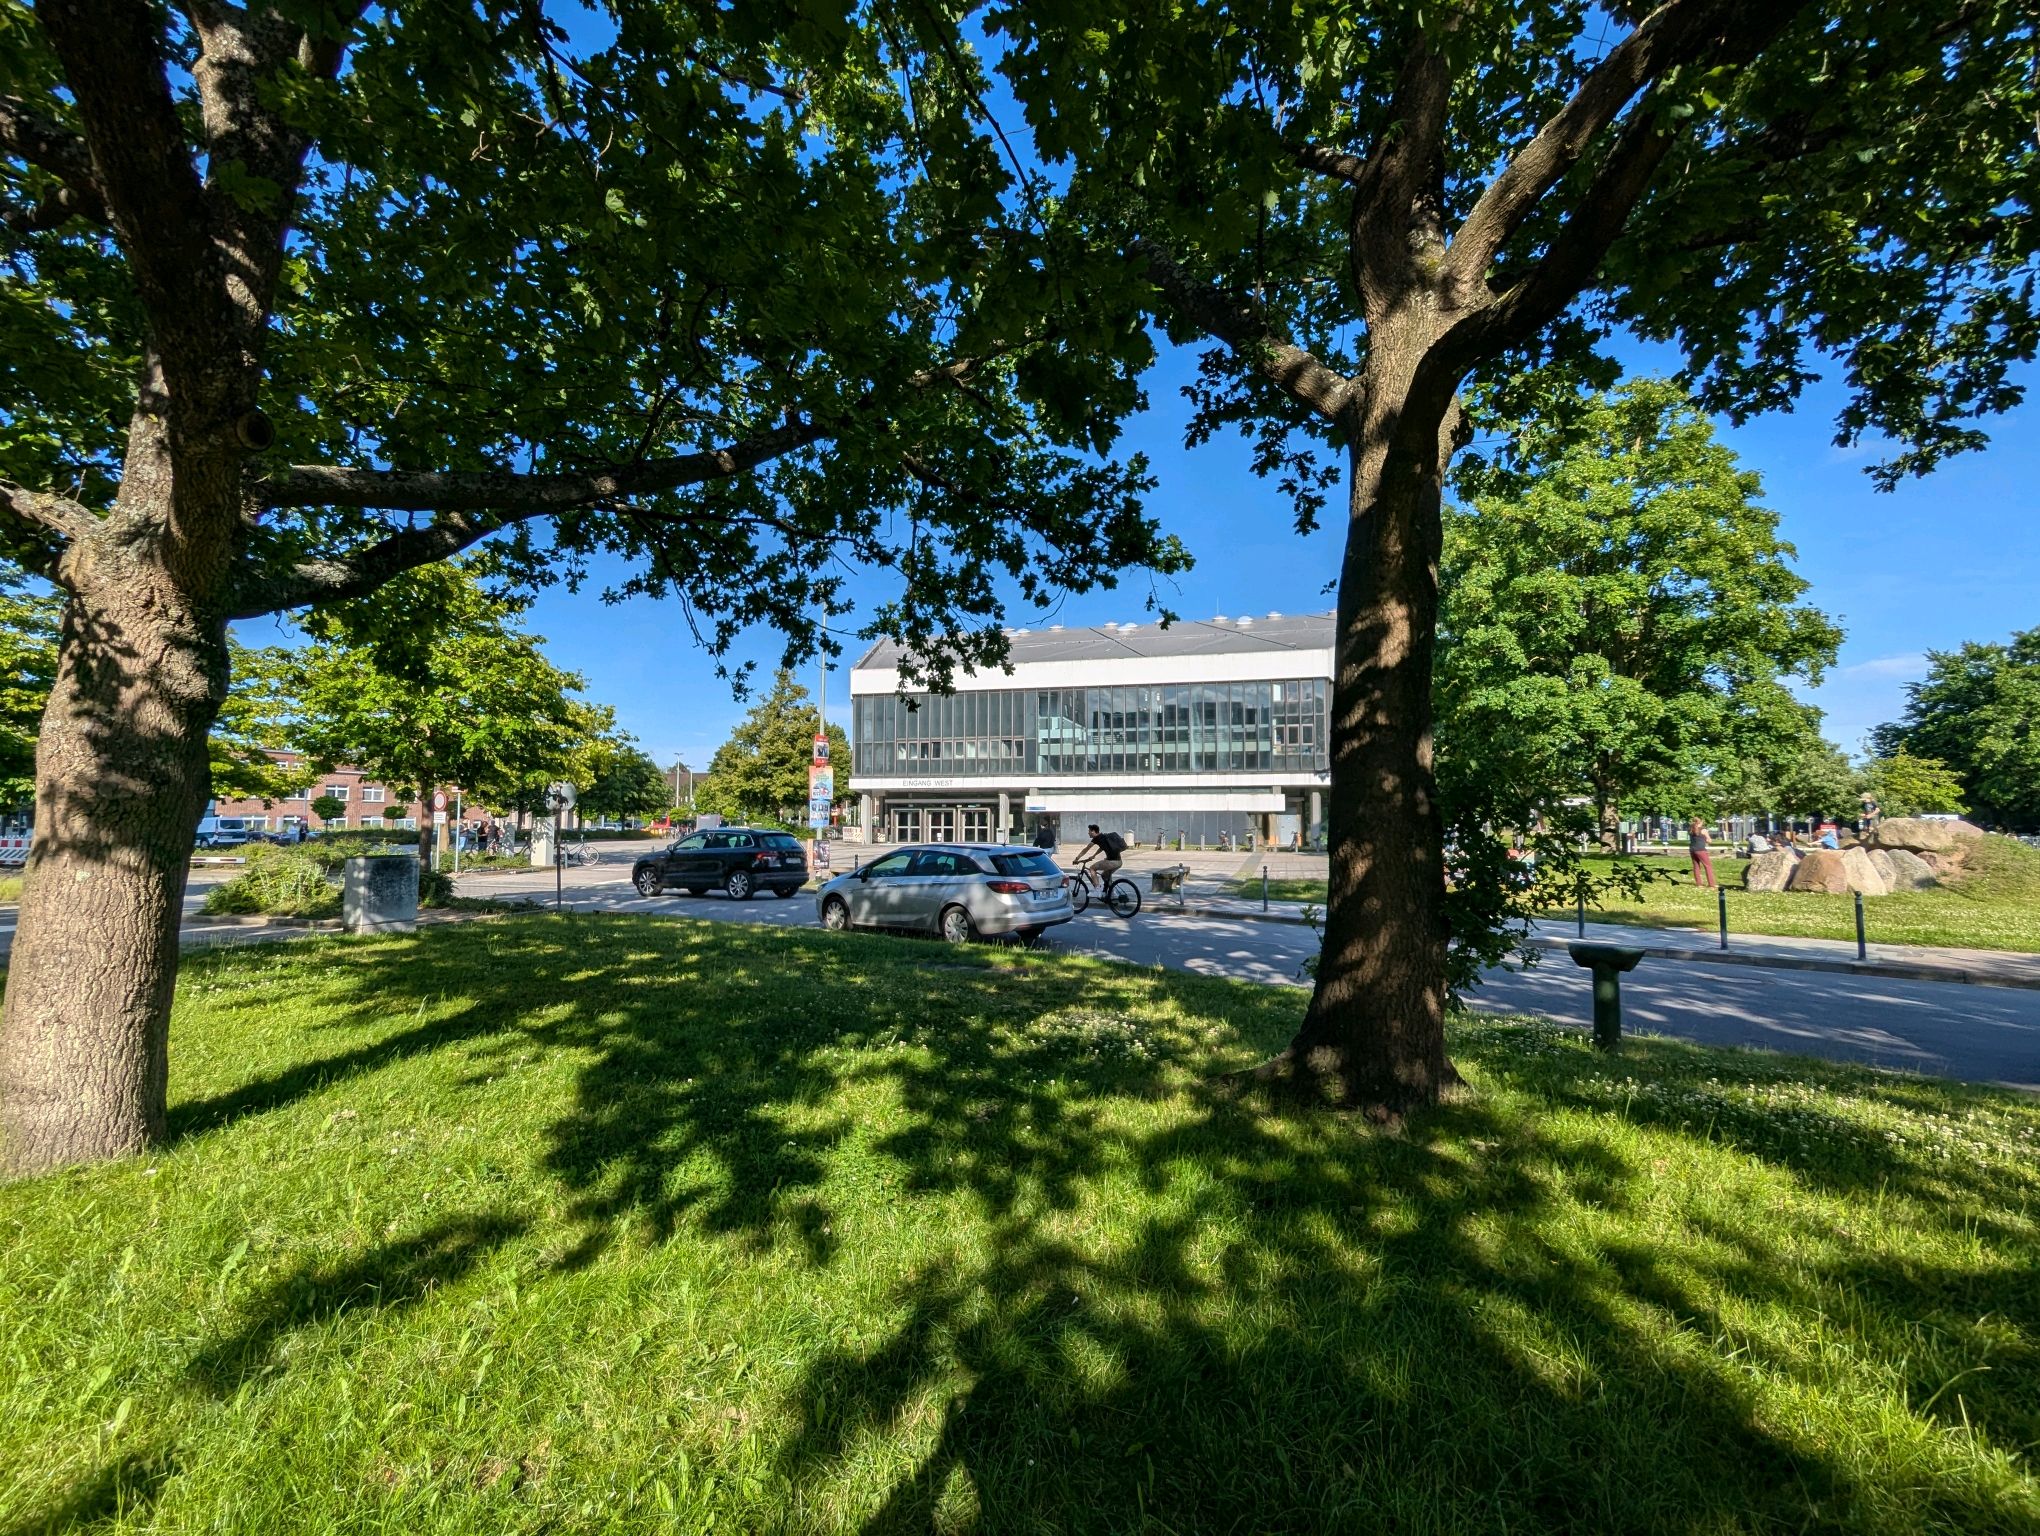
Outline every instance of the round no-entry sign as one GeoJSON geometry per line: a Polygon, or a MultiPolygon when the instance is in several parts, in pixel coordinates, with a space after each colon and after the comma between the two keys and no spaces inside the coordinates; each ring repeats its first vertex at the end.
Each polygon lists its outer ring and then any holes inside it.
{"type": "Polygon", "coordinates": [[[432,799],[432,807],[435,812],[446,810],[448,805],[448,795],[442,790],[434,792],[432,799]]]}

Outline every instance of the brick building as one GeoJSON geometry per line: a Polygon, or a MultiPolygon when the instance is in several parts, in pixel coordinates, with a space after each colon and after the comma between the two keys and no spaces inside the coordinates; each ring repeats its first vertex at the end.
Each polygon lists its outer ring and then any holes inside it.
{"type": "MultiPolygon", "coordinates": [[[[210,814],[222,817],[243,817],[266,830],[279,831],[305,825],[317,831],[323,827],[381,829],[394,826],[412,830],[429,821],[429,808],[420,800],[396,801],[395,791],[352,768],[342,767],[330,770],[306,788],[272,801],[220,797],[214,801],[210,814]],[[310,809],[312,801],[327,793],[346,802],[345,814],[322,824],[310,809]],[[401,810],[401,816],[393,821],[384,814],[394,805],[401,810]]],[[[300,755],[285,751],[268,754],[280,766],[295,767],[300,755]]]]}

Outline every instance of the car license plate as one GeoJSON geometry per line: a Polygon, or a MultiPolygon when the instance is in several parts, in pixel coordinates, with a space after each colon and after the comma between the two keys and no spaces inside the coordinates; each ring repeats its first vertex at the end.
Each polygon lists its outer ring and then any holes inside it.
{"type": "Polygon", "coordinates": [[[1047,888],[1043,889],[1036,889],[1033,894],[1033,898],[1037,903],[1053,901],[1057,893],[1056,888],[1047,888]]]}

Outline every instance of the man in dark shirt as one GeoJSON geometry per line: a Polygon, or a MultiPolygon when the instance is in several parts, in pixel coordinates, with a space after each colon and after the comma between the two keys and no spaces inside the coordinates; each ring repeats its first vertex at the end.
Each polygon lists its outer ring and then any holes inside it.
{"type": "Polygon", "coordinates": [[[1107,889],[1112,878],[1121,868],[1121,854],[1124,849],[1124,840],[1116,833],[1102,833],[1096,823],[1087,827],[1090,838],[1074,861],[1076,867],[1083,870],[1089,864],[1091,874],[1101,891],[1107,889]]]}

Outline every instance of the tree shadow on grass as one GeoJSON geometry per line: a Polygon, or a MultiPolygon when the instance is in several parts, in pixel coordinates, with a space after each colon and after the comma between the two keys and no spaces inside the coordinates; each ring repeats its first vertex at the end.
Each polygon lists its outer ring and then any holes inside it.
{"type": "Polygon", "coordinates": [[[409,1237],[376,1245],[342,1262],[306,1265],[264,1287],[246,1305],[241,1329],[211,1342],[189,1362],[188,1375],[219,1397],[231,1395],[247,1377],[267,1370],[280,1343],[292,1332],[332,1320],[351,1310],[389,1313],[419,1302],[439,1286],[456,1281],[479,1265],[490,1253],[526,1231],[527,1221],[501,1214],[451,1216],[409,1237]]]}
{"type": "MultiPolygon", "coordinates": [[[[313,1087],[432,1052],[474,1088],[534,1048],[572,1053],[571,1100],[542,1132],[539,1166],[569,1194],[570,1265],[590,1264],[621,1238],[658,1243],[678,1235],[832,1265],[845,1219],[828,1187],[849,1154],[884,1170],[891,1199],[959,1209],[956,1236],[902,1259],[877,1338],[809,1353],[784,1393],[791,1429],[775,1454],[782,1496],[861,1528],[2009,1531],[2040,1528],[2023,1451],[2034,1440],[2039,1313],[2030,1222],[2032,1179],[1993,1168],[1969,1187],[1809,1101],[1792,1139],[1713,1082],[1721,1056],[1648,1044],[1610,1062],[1530,1030],[1468,1028],[1457,1054],[1482,1088],[1388,1136],[1336,1116],[1272,1117],[1196,1085],[1281,1043],[1302,999],[1175,976],[871,940],[600,922],[485,925],[460,945],[421,935],[418,961],[337,974],[330,983],[361,1018],[400,1020],[452,995],[452,1010],[214,1100],[213,1119],[282,1105],[313,1087]],[[1660,1202],[1650,1136],[1711,1138],[1806,1191],[1756,1225],[1694,1189],[1660,1202]],[[1836,1200],[1869,1219],[1879,1189],[1914,1201],[1913,1221],[1971,1241],[1975,1262],[1832,1231],[1836,1200]],[[1820,1135],[1852,1135],[1846,1162],[1818,1157],[1820,1135]],[[1662,1091],[1622,1095],[1631,1075],[1662,1091]]],[[[347,1306],[411,1300],[517,1232],[506,1224],[436,1230],[273,1286],[239,1335],[209,1348],[192,1369],[217,1390],[263,1365],[284,1332],[347,1306]]],[[[1893,1105],[1929,1102],[1906,1080],[1769,1059],[1760,1070],[1893,1105]]]]}
{"type": "Polygon", "coordinates": [[[58,1536],[62,1533],[85,1531],[142,1514],[152,1507],[178,1466],[168,1451],[158,1450],[121,1454],[67,1492],[57,1504],[0,1529],[0,1536],[58,1536]]]}

